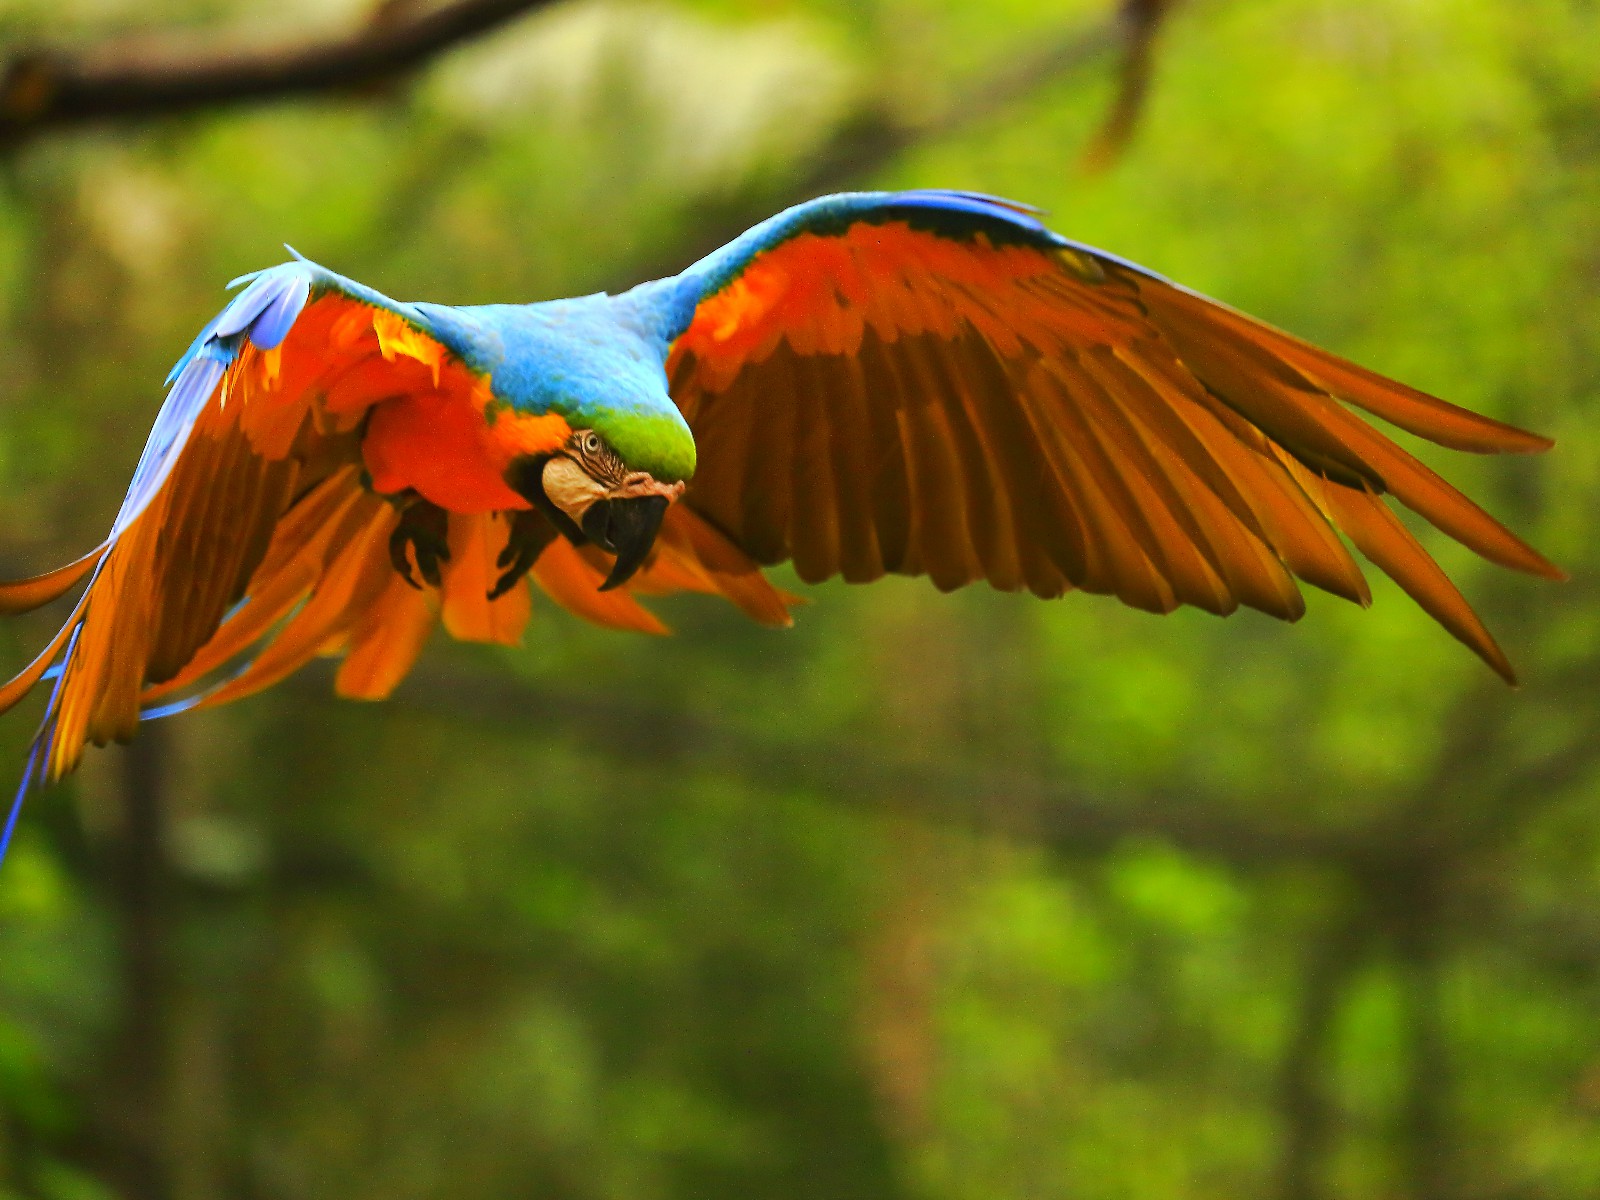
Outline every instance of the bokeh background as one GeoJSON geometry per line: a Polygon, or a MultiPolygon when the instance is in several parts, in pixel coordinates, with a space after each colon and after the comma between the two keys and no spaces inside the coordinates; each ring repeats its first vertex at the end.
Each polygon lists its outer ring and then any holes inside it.
{"type": "MultiPolygon", "coordinates": [[[[1369,612],[1315,594],[1301,625],[1184,612],[1158,619],[1078,594],[1053,603],[903,580],[813,588],[792,632],[763,631],[712,601],[661,602],[670,639],[599,632],[542,603],[521,650],[437,644],[390,704],[339,703],[321,671],[229,709],[162,723],[31,802],[0,881],[0,1195],[45,1200],[547,1198],[582,1200],[1180,1200],[1591,1197],[1600,1193],[1600,354],[1600,9],[1590,0],[1197,0],[1178,5],[1138,54],[1151,69],[1143,108],[1104,0],[564,0],[442,56],[415,75],[339,96],[38,133],[0,146],[0,575],[19,576],[83,552],[107,527],[160,398],[160,378],[239,273],[281,260],[281,242],[397,296],[465,303],[611,290],[671,270],[784,203],[836,187],[930,185],[981,189],[1044,205],[1058,230],[1121,253],[1433,393],[1557,436],[1544,460],[1432,460],[1573,572],[1566,586],[1512,577],[1428,538],[1504,642],[1527,682],[1511,692],[1382,579],[1369,612]]],[[[369,0],[14,0],[0,7],[0,45],[179,55],[337,37],[375,17],[369,0]]],[[[20,667],[61,612],[0,627],[0,669],[20,667]]],[[[38,703],[0,722],[0,763],[20,765],[38,703]]]]}

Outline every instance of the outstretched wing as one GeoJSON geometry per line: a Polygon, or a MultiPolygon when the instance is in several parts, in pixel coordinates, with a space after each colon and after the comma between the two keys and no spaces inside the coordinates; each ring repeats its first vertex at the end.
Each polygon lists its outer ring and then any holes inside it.
{"type": "MultiPolygon", "coordinates": [[[[419,312],[299,260],[259,273],[199,336],[169,376],[169,390],[106,543],[77,563],[34,581],[0,586],[0,609],[15,611],[55,598],[92,571],[91,581],[60,632],[28,668],[0,690],[0,712],[14,704],[54,667],[58,677],[36,752],[43,775],[53,780],[76,766],[83,744],[130,736],[151,688],[195,680],[195,656],[213,640],[265,561],[276,569],[269,576],[293,606],[345,583],[364,594],[387,587],[370,550],[394,526],[394,507],[360,485],[360,426],[374,405],[396,396],[438,390],[469,404],[476,377],[451,364],[419,312]]],[[[306,604],[277,640],[290,645],[306,631],[314,604],[306,604]]]]}
{"type": "Polygon", "coordinates": [[[1352,410],[1351,405],[1444,446],[1475,452],[1543,451],[1550,441],[1467,411],[1363,369],[1124,261],[1057,236],[1021,205],[965,192],[922,191],[831,196],[779,214],[680,276],[696,304],[667,363],[671,390],[696,435],[700,466],[684,501],[763,564],[791,559],[803,579],[871,580],[886,573],[925,574],[945,590],[979,579],[1048,597],[1079,587],[1162,613],[1186,603],[1223,615],[1244,604],[1291,621],[1304,611],[1295,577],[1365,605],[1370,593],[1339,532],[1509,681],[1512,667],[1469,606],[1384,500],[1389,496],[1494,563],[1557,578],[1559,570],[1352,410]]]}
{"type": "MultiPolygon", "coordinates": [[[[90,582],[60,631],[29,667],[0,689],[2,713],[53,672],[56,680],[27,776],[53,780],[74,769],[85,743],[130,737],[142,717],[238,698],[276,682],[319,653],[344,653],[336,686],[345,695],[377,699],[403,678],[437,620],[458,638],[506,643],[519,640],[531,606],[526,587],[490,599],[510,531],[509,511],[528,505],[472,457],[485,453],[490,380],[454,352],[426,309],[394,301],[303,260],[260,272],[199,336],[169,377],[170,389],[107,541],[77,562],[35,579],[0,586],[0,613],[25,611],[62,595],[88,575],[90,582]],[[389,546],[401,514],[383,477],[409,467],[426,496],[430,479],[449,494],[429,497],[449,510],[449,558],[438,587],[414,588],[396,571],[389,546]]],[[[634,582],[638,591],[689,589],[721,593],[768,623],[787,621],[786,599],[764,582],[754,564],[687,511],[673,516],[655,555],[634,582]]],[[[663,627],[626,592],[599,595],[606,565],[558,540],[552,531],[532,575],[561,603],[593,621],[656,632],[663,627]]],[[[547,436],[552,450],[568,432],[560,418],[540,417],[516,433],[520,452],[538,452],[530,436],[547,436]]]]}

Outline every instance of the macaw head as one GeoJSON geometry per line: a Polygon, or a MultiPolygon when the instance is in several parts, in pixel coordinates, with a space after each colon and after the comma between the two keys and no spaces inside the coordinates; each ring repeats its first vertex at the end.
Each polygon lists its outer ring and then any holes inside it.
{"type": "Polygon", "coordinates": [[[609,590],[623,584],[639,569],[651,550],[668,506],[681,496],[686,486],[682,479],[662,481],[647,471],[633,469],[597,429],[574,429],[557,451],[529,461],[529,473],[538,472],[535,479],[527,479],[519,490],[533,500],[563,535],[578,545],[588,540],[617,558],[601,590],[609,590]]]}

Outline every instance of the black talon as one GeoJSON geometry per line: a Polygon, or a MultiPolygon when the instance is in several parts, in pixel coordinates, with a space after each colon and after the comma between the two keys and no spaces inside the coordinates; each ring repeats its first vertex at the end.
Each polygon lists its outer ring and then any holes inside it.
{"type": "Polygon", "coordinates": [[[505,571],[487,595],[492,602],[506,593],[527,574],[545,548],[556,537],[556,531],[540,512],[534,509],[516,511],[510,514],[510,533],[507,544],[498,556],[496,565],[505,571]]]}
{"type": "Polygon", "coordinates": [[[409,541],[402,526],[397,526],[390,539],[389,550],[392,565],[396,571],[409,585],[420,590],[421,586],[413,576],[407,551],[409,541]]]}
{"type": "Polygon", "coordinates": [[[428,501],[418,498],[407,503],[402,510],[400,520],[390,538],[389,548],[391,560],[397,571],[410,585],[420,590],[421,586],[413,575],[407,550],[409,546],[414,553],[417,569],[426,583],[437,588],[443,583],[439,564],[450,560],[448,537],[448,514],[442,509],[428,501]]]}

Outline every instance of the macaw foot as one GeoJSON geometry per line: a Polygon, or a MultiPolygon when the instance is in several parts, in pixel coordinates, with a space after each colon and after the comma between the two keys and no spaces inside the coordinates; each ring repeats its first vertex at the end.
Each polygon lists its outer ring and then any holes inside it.
{"type": "Polygon", "coordinates": [[[549,521],[536,509],[514,511],[509,514],[510,532],[507,544],[498,557],[497,564],[504,572],[487,596],[492,602],[508,591],[526,575],[543,551],[557,535],[549,521]]]}
{"type": "Polygon", "coordinates": [[[412,574],[408,546],[414,553],[417,569],[427,584],[437,587],[441,586],[440,564],[449,560],[448,515],[445,510],[419,497],[404,501],[399,522],[391,536],[389,546],[391,560],[395,568],[407,582],[420,590],[422,586],[412,574]]]}

